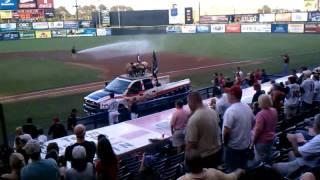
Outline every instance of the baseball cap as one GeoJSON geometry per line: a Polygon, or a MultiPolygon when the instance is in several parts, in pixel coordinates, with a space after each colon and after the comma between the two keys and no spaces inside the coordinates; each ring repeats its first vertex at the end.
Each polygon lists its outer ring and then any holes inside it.
{"type": "Polygon", "coordinates": [[[31,155],[36,153],[40,153],[41,152],[41,148],[39,143],[37,142],[39,141],[33,140],[29,140],[25,146],[23,148],[25,151],[27,155],[31,155]]]}
{"type": "Polygon", "coordinates": [[[79,159],[77,160],[84,159],[85,159],[86,155],[86,151],[84,147],[79,145],[77,146],[75,146],[72,151],[72,157],[75,159],[79,159]]]}
{"type": "Polygon", "coordinates": [[[240,86],[236,85],[234,85],[230,88],[226,88],[224,89],[225,93],[233,95],[239,99],[241,99],[242,95],[242,88],[241,90],[240,86]]]}
{"type": "Polygon", "coordinates": [[[311,70],[307,70],[303,71],[303,74],[307,76],[309,76],[313,73],[312,72],[311,70]]]}
{"type": "Polygon", "coordinates": [[[32,139],[31,135],[27,134],[22,134],[24,135],[20,135],[19,137],[23,143],[27,143],[28,141],[32,140],[32,139]]]}

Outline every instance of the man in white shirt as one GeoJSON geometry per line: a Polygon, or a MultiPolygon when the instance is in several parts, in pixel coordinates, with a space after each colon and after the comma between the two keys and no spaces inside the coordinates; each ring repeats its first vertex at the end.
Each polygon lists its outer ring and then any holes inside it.
{"type": "Polygon", "coordinates": [[[284,105],[284,113],[286,117],[286,119],[290,119],[296,115],[300,102],[299,100],[300,96],[300,87],[296,82],[296,77],[292,76],[291,75],[288,79],[289,85],[287,85],[288,90],[289,90],[287,94],[286,95],[284,105]]]}
{"type": "Polygon", "coordinates": [[[223,117],[224,114],[227,109],[230,105],[228,101],[228,99],[227,94],[223,93],[222,95],[221,92],[220,93],[216,95],[217,99],[216,106],[216,111],[220,117],[220,118],[223,117]]]}
{"type": "Polygon", "coordinates": [[[114,93],[111,93],[110,95],[110,99],[107,103],[107,107],[109,119],[109,125],[114,125],[112,124],[118,123],[118,116],[119,114],[118,109],[119,103],[114,97],[114,93]]]}
{"type": "Polygon", "coordinates": [[[314,96],[314,102],[316,105],[320,105],[320,83],[319,78],[320,74],[314,74],[313,78],[315,87],[314,96]]]}
{"type": "Polygon", "coordinates": [[[228,97],[228,100],[231,105],[226,111],[223,117],[223,141],[225,148],[224,161],[228,172],[231,172],[239,168],[245,169],[247,165],[247,159],[248,149],[251,142],[251,132],[252,126],[254,119],[254,115],[252,110],[247,104],[241,103],[242,89],[238,86],[232,86],[231,88],[227,88],[225,91],[228,97]]]}
{"type": "Polygon", "coordinates": [[[302,109],[308,110],[313,107],[312,106],[313,102],[314,94],[315,87],[314,82],[310,77],[312,73],[310,70],[307,70],[303,72],[303,73],[306,78],[302,83],[300,86],[302,90],[302,109]]]}

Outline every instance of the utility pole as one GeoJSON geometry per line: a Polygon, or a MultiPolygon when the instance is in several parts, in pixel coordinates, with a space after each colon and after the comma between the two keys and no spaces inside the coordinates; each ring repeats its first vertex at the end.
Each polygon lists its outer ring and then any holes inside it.
{"type": "Polygon", "coordinates": [[[198,5],[199,11],[199,22],[198,22],[200,25],[200,21],[201,11],[201,7],[200,0],[199,1],[199,7],[198,5]]]}
{"type": "Polygon", "coordinates": [[[78,0],[75,0],[75,6],[74,6],[76,9],[76,16],[77,22],[79,19],[79,17],[78,6],[79,8],[78,4],[78,0]]]}
{"type": "Polygon", "coordinates": [[[3,139],[3,143],[5,147],[9,147],[8,140],[8,138],[6,128],[5,119],[4,115],[3,108],[2,104],[0,104],[0,120],[2,135],[3,139]]]}
{"type": "Polygon", "coordinates": [[[120,5],[118,5],[118,26],[120,29],[121,25],[121,19],[120,14],[121,16],[120,9],[120,5]]]}

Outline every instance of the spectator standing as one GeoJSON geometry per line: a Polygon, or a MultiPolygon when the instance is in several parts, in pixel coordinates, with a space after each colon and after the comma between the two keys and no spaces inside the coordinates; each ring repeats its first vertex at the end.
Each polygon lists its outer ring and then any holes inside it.
{"type": "Polygon", "coordinates": [[[19,153],[12,153],[10,156],[9,160],[11,171],[11,173],[9,174],[3,174],[0,179],[11,180],[20,180],[21,176],[21,170],[24,166],[25,164],[23,155],[19,153]]]}
{"type": "Polygon", "coordinates": [[[47,136],[45,136],[42,128],[39,128],[38,130],[38,134],[39,134],[37,139],[40,144],[41,145],[43,145],[46,141],[47,143],[47,138],[48,140],[47,136]]]}
{"type": "Polygon", "coordinates": [[[40,155],[41,151],[40,144],[35,140],[30,140],[25,146],[24,148],[26,152],[30,157],[32,161],[31,163],[27,165],[22,169],[21,176],[21,180],[55,180],[59,179],[59,171],[58,167],[56,163],[53,159],[44,159],[46,160],[41,159],[40,155]]]}
{"type": "Polygon", "coordinates": [[[24,147],[27,143],[28,142],[33,139],[32,138],[29,134],[24,134],[22,135],[21,135],[15,139],[16,148],[16,152],[22,154],[24,156],[25,164],[27,164],[29,160],[29,157],[26,152],[24,148],[24,147]]]}
{"type": "Polygon", "coordinates": [[[221,88],[225,86],[225,81],[226,83],[225,78],[223,74],[224,73],[220,73],[219,78],[219,83],[221,88]]]}
{"type": "Polygon", "coordinates": [[[177,148],[177,152],[179,153],[182,152],[183,148],[183,147],[185,144],[185,129],[188,121],[189,113],[189,112],[183,109],[183,103],[182,101],[178,101],[175,103],[176,111],[173,113],[170,124],[171,125],[172,141],[173,146],[177,148]]]}
{"type": "Polygon", "coordinates": [[[125,105],[121,104],[119,104],[118,109],[119,114],[118,119],[119,122],[123,122],[126,121],[131,120],[131,115],[129,110],[125,105]]]}
{"type": "Polygon", "coordinates": [[[282,89],[280,85],[278,84],[274,84],[271,92],[271,96],[273,104],[273,107],[277,109],[278,112],[280,112],[283,105],[283,102],[285,97],[285,93],[282,91],[280,90],[282,89]]]}
{"type": "Polygon", "coordinates": [[[93,165],[91,162],[87,162],[86,157],[86,151],[84,147],[79,145],[77,146],[75,146],[72,151],[72,156],[73,160],[71,162],[71,168],[66,171],[66,174],[65,179],[68,180],[94,180],[95,178],[95,173],[93,165]]]}
{"type": "Polygon", "coordinates": [[[300,102],[300,86],[296,83],[296,79],[294,76],[290,76],[288,79],[288,84],[289,82],[288,86],[287,84],[288,92],[286,95],[284,103],[284,112],[286,119],[290,119],[295,116],[296,116],[299,106],[300,102]]]}
{"type": "Polygon", "coordinates": [[[74,133],[76,137],[76,143],[72,145],[67,147],[65,151],[65,157],[67,161],[72,161],[73,159],[72,152],[74,147],[79,146],[79,145],[82,146],[86,149],[86,161],[88,162],[92,162],[96,152],[96,146],[94,142],[86,141],[85,139],[86,129],[84,125],[80,124],[77,124],[74,129],[74,133]]]}
{"type": "Polygon", "coordinates": [[[16,135],[15,133],[15,138],[13,144],[13,148],[15,151],[16,147],[16,138],[20,136],[21,135],[23,135],[23,131],[22,127],[17,127],[15,131],[16,135]]]}
{"type": "Polygon", "coordinates": [[[72,129],[76,126],[77,122],[77,109],[73,108],[75,109],[72,109],[70,115],[68,116],[67,125],[68,130],[74,130],[72,129]]]}
{"type": "Polygon", "coordinates": [[[255,104],[253,103],[258,102],[258,97],[259,99],[260,95],[265,94],[265,92],[261,90],[261,85],[259,83],[255,83],[253,87],[256,92],[255,93],[253,96],[251,104],[255,104]]]}
{"type": "Polygon", "coordinates": [[[278,114],[276,110],[272,106],[272,101],[269,95],[261,95],[258,100],[259,106],[261,110],[256,116],[255,127],[254,125],[253,132],[253,141],[255,152],[255,160],[258,161],[269,162],[271,159],[272,151],[272,147],[274,140],[276,132],[275,132],[278,119],[278,114]]]}
{"type": "Polygon", "coordinates": [[[235,73],[235,76],[239,75],[242,80],[244,78],[244,74],[240,67],[238,66],[235,73]]]}
{"type": "Polygon", "coordinates": [[[286,76],[289,72],[289,66],[290,58],[288,54],[283,54],[285,55],[281,55],[281,56],[283,63],[283,71],[286,76]]]}
{"type": "Polygon", "coordinates": [[[53,119],[53,123],[50,127],[48,133],[48,135],[51,135],[52,133],[52,138],[54,139],[63,137],[67,135],[67,132],[63,124],[60,123],[60,119],[59,118],[55,118],[53,119]]]}
{"type": "Polygon", "coordinates": [[[314,92],[314,100],[313,98],[315,105],[318,105],[319,107],[320,103],[320,85],[319,76],[320,74],[314,74],[313,78],[314,82],[314,87],[315,85],[314,92]]]}
{"type": "Polygon", "coordinates": [[[38,131],[36,126],[34,125],[33,124],[33,119],[31,118],[27,118],[27,123],[25,125],[24,124],[22,128],[24,133],[26,134],[30,134],[33,139],[35,139],[38,135],[38,131]]]}
{"type": "Polygon", "coordinates": [[[228,172],[232,172],[238,168],[246,168],[247,164],[247,156],[250,143],[251,135],[251,130],[254,119],[253,113],[250,107],[246,104],[240,102],[242,95],[242,89],[238,86],[234,86],[230,88],[228,88],[224,91],[228,94],[228,100],[231,105],[226,111],[223,118],[223,140],[225,147],[224,163],[225,163],[228,172]]]}
{"type": "Polygon", "coordinates": [[[230,105],[228,101],[228,99],[227,94],[223,93],[223,95],[220,90],[219,93],[216,95],[217,99],[216,107],[216,111],[218,114],[220,118],[221,120],[225,112],[230,105]]]}
{"type": "Polygon", "coordinates": [[[314,96],[315,86],[314,82],[310,77],[312,73],[310,70],[307,70],[303,72],[304,77],[306,78],[302,83],[300,86],[302,91],[302,98],[301,96],[302,104],[302,108],[306,110],[310,110],[312,108],[313,100],[314,96]]]}
{"type": "Polygon", "coordinates": [[[118,110],[119,102],[115,99],[114,94],[115,93],[111,93],[110,95],[110,99],[107,103],[106,105],[107,107],[108,113],[109,125],[114,125],[112,124],[118,123],[118,117],[119,113],[118,110]]]}
{"type": "Polygon", "coordinates": [[[267,74],[264,68],[263,70],[262,68],[261,73],[261,78],[262,82],[260,83],[264,83],[269,81],[268,75],[267,74]]]}
{"type": "Polygon", "coordinates": [[[203,105],[201,95],[197,92],[191,92],[188,97],[188,104],[192,114],[188,121],[186,131],[186,153],[195,153],[200,155],[203,168],[212,168],[216,167],[220,164],[221,150],[221,141],[220,137],[221,133],[218,123],[218,117],[217,113],[213,110],[203,105]]]}
{"type": "Polygon", "coordinates": [[[106,180],[104,179],[112,180],[116,180],[117,178],[118,170],[119,166],[118,164],[118,160],[112,148],[111,144],[109,140],[105,138],[101,138],[98,142],[97,149],[97,153],[98,159],[96,162],[96,170],[97,180],[106,180]]]}

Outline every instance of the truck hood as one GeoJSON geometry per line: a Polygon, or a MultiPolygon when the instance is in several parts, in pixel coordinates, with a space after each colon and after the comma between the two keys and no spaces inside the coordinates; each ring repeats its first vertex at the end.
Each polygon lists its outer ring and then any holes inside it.
{"type": "Polygon", "coordinates": [[[93,100],[97,101],[101,99],[105,98],[111,94],[111,92],[107,91],[106,92],[103,88],[102,90],[99,90],[92,93],[87,96],[87,98],[89,98],[93,100]]]}

